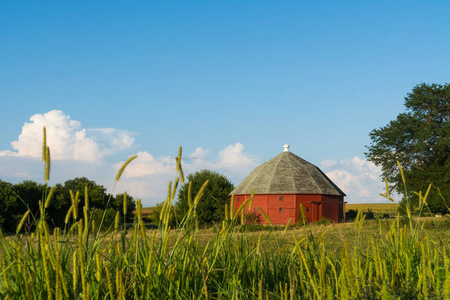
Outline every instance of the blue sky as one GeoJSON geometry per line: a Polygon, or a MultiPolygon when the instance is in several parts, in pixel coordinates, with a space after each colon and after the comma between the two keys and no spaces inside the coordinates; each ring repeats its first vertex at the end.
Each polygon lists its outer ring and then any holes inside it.
{"type": "Polygon", "coordinates": [[[450,1],[125,1],[94,1],[37,2],[1,1],[0,7],[0,100],[2,104],[0,146],[0,179],[14,183],[29,179],[41,181],[42,173],[39,157],[43,125],[47,126],[49,143],[52,153],[52,184],[79,176],[86,176],[110,189],[119,164],[138,152],[139,158],[126,173],[116,191],[126,190],[149,206],[164,200],[167,182],[174,176],[173,161],[179,146],[183,146],[186,170],[190,172],[206,167],[221,172],[237,184],[255,167],[280,153],[285,142],[291,145],[291,151],[321,168],[347,193],[349,202],[383,202],[379,195],[383,188],[378,168],[365,161],[365,146],[370,143],[369,132],[386,124],[404,110],[404,97],[418,83],[447,83],[450,67],[450,1]]]}

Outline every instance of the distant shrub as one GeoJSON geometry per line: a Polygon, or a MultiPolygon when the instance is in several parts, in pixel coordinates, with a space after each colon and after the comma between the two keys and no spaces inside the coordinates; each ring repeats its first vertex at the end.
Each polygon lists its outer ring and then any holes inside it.
{"type": "MultiPolygon", "coordinates": [[[[104,210],[96,208],[92,209],[91,221],[94,222],[95,228],[96,230],[100,229],[101,230],[106,230],[112,228],[114,225],[115,219],[117,212],[115,209],[111,208],[104,210]],[[101,228],[99,228],[100,224],[102,224],[101,228]],[[103,223],[102,221],[103,218],[103,223]]],[[[118,221],[121,221],[120,217],[118,221]]]]}
{"type": "Polygon", "coordinates": [[[399,224],[401,227],[406,226],[418,227],[418,224],[416,220],[411,219],[406,216],[401,216],[399,220],[399,224]]]}
{"type": "Polygon", "coordinates": [[[267,225],[255,224],[246,224],[241,226],[240,225],[239,232],[253,232],[264,231],[270,231],[272,226],[267,225]]]}
{"type": "Polygon", "coordinates": [[[345,212],[345,217],[346,221],[351,221],[355,220],[358,213],[358,210],[351,209],[345,212]]]}
{"type": "Polygon", "coordinates": [[[327,217],[322,217],[322,218],[314,223],[314,224],[319,225],[328,225],[332,223],[332,221],[331,220],[326,218],[327,217]]]}
{"type": "Polygon", "coordinates": [[[250,224],[254,225],[255,224],[259,224],[260,222],[260,217],[261,215],[257,212],[249,212],[244,215],[245,222],[246,224],[250,224]]]}
{"type": "MultiPolygon", "coordinates": [[[[160,217],[164,204],[164,202],[160,202],[155,205],[147,215],[145,219],[151,223],[152,224],[158,226],[160,222],[160,217]]],[[[177,206],[172,206],[170,212],[170,216],[168,220],[169,221],[169,225],[173,228],[177,227],[177,222],[181,221],[181,217],[179,213],[179,210],[177,206]]]]}
{"type": "Polygon", "coordinates": [[[373,211],[372,212],[369,208],[368,211],[363,213],[364,216],[365,214],[365,219],[367,220],[371,220],[375,219],[375,217],[373,211]]]}

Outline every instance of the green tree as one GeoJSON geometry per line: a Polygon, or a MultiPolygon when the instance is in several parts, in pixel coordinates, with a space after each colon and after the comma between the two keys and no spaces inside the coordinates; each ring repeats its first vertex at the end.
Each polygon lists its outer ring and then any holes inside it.
{"type": "MultiPolygon", "coordinates": [[[[6,221],[5,229],[9,231],[14,231],[18,222],[22,217],[25,212],[29,209],[31,213],[29,216],[29,220],[25,223],[27,228],[30,229],[34,228],[34,218],[39,218],[39,201],[43,201],[45,197],[45,193],[49,191],[51,187],[46,187],[43,185],[29,180],[13,185],[9,183],[0,184],[0,198],[3,198],[0,202],[5,201],[4,205],[0,205],[0,215],[4,215],[6,217],[0,217],[6,221]]],[[[64,218],[65,214],[70,206],[69,204],[63,207],[57,205],[58,203],[58,199],[64,190],[60,188],[58,191],[58,184],[49,207],[46,211],[46,218],[50,225],[60,224],[64,218]]]]}
{"type": "Polygon", "coordinates": [[[212,224],[220,221],[223,219],[225,211],[225,204],[229,203],[228,195],[234,188],[234,186],[225,176],[213,171],[207,170],[201,170],[187,176],[187,182],[181,186],[178,196],[177,208],[182,216],[186,214],[189,208],[188,199],[188,195],[189,183],[191,183],[191,194],[193,199],[205,182],[209,179],[209,182],[199,203],[196,209],[196,213],[200,227],[202,225],[212,224]]]}
{"type": "Polygon", "coordinates": [[[18,222],[15,217],[18,213],[19,205],[17,196],[15,192],[11,183],[5,182],[0,180],[0,228],[7,231],[14,231],[18,222]]]}
{"type": "Polygon", "coordinates": [[[71,203],[70,196],[70,189],[75,194],[78,190],[80,199],[80,205],[81,209],[84,205],[85,193],[85,187],[89,188],[88,189],[89,203],[89,207],[105,209],[110,195],[106,193],[106,188],[101,185],[96,184],[95,181],[90,180],[85,177],[78,177],[74,179],[68,180],[64,183],[65,196],[68,202],[71,203]]]}
{"type": "MultiPolygon", "coordinates": [[[[55,188],[49,207],[46,210],[46,219],[49,225],[61,228],[65,226],[65,217],[72,204],[70,194],[71,189],[75,195],[79,191],[79,218],[82,218],[83,210],[85,203],[85,187],[88,188],[89,203],[90,211],[89,211],[98,226],[100,224],[105,208],[108,219],[118,211],[123,215],[123,204],[124,194],[119,194],[111,198],[107,208],[107,205],[110,195],[106,193],[106,189],[102,186],[84,177],[66,180],[65,185],[57,184],[53,187],[55,188]]],[[[30,209],[30,220],[26,222],[27,229],[32,229],[34,224],[33,217],[39,218],[39,201],[42,201],[51,188],[37,183],[33,181],[26,181],[14,185],[0,180],[0,227],[7,231],[11,232],[15,231],[17,225],[25,212],[30,209]]],[[[134,218],[134,212],[136,208],[136,202],[130,195],[126,195],[127,207],[126,222],[132,222],[134,218]]],[[[123,217],[119,220],[123,222],[123,217]]]]}
{"type": "MultiPolygon", "coordinates": [[[[381,167],[383,175],[392,185],[396,191],[404,195],[404,189],[397,162],[401,164],[407,180],[408,190],[415,191],[425,191],[430,183],[439,188],[443,197],[436,192],[431,193],[428,199],[428,203],[432,212],[448,212],[450,196],[450,85],[433,84],[429,85],[424,83],[415,86],[405,99],[406,112],[399,114],[396,119],[385,126],[370,132],[371,143],[366,154],[367,159],[381,167]]],[[[419,199],[410,193],[409,197],[411,205],[417,205],[419,199]]],[[[406,202],[406,197],[400,202],[403,207],[406,202]]]]}
{"type": "Polygon", "coordinates": [[[16,193],[20,200],[18,198],[18,203],[19,209],[21,214],[25,213],[30,208],[31,213],[37,216],[39,212],[39,201],[43,199],[43,185],[30,180],[26,180],[21,183],[16,184],[13,186],[16,193]]]}
{"type": "MultiPolygon", "coordinates": [[[[64,197],[62,201],[66,204],[71,204],[70,190],[74,195],[79,192],[78,218],[83,218],[83,208],[85,205],[85,191],[87,186],[89,205],[89,215],[91,215],[90,220],[95,223],[96,228],[98,228],[103,219],[102,229],[108,228],[110,224],[111,215],[116,215],[113,213],[114,207],[114,198],[110,195],[106,193],[106,189],[101,185],[96,184],[95,181],[90,180],[85,177],[79,177],[74,179],[68,180],[64,183],[64,197]],[[105,214],[105,218],[103,218],[103,214],[105,214]]],[[[64,226],[60,222],[57,226],[64,226]]]]}

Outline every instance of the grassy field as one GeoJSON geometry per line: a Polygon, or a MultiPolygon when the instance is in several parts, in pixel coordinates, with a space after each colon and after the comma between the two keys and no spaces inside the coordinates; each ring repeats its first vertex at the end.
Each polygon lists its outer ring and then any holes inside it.
{"type": "Polygon", "coordinates": [[[354,223],[323,225],[313,224],[289,227],[259,227],[254,232],[252,227],[242,226],[238,215],[229,215],[223,224],[202,230],[196,228],[193,208],[178,229],[170,229],[167,222],[172,203],[168,199],[158,229],[148,231],[142,221],[142,210],[139,202],[134,226],[118,226],[107,232],[91,232],[87,215],[64,232],[57,230],[50,232],[45,220],[41,220],[35,233],[0,238],[0,298],[5,299],[86,299],[327,299],[395,298],[412,299],[448,299],[450,295],[450,219],[446,217],[411,219],[403,218],[365,221],[360,214],[354,223]]]}
{"type": "MultiPolygon", "coordinates": [[[[252,242],[257,242],[260,236],[266,243],[267,251],[278,251],[278,245],[287,245],[291,244],[292,240],[299,240],[309,236],[316,240],[320,239],[324,244],[327,249],[341,249],[346,245],[355,245],[360,241],[362,236],[367,236],[376,237],[382,239],[389,231],[395,220],[371,220],[365,221],[360,231],[355,230],[355,223],[334,223],[327,225],[321,225],[311,224],[303,226],[292,226],[285,231],[283,227],[277,227],[273,228],[269,227],[254,229],[250,228],[246,231],[240,234],[245,234],[247,239],[252,242]]],[[[423,226],[424,230],[418,232],[420,238],[425,238],[436,241],[437,240],[450,241],[450,217],[441,218],[427,217],[425,218],[415,218],[415,226],[423,226]]],[[[195,234],[195,238],[200,246],[205,246],[209,243],[213,242],[217,234],[217,229],[215,227],[208,229],[201,229],[195,234]]],[[[402,226],[406,225],[406,219],[399,219],[402,226]]]]}

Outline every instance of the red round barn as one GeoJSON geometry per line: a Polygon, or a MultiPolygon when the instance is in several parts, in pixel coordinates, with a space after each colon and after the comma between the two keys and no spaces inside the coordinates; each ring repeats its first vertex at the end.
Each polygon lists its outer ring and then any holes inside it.
{"type": "MultiPolygon", "coordinates": [[[[234,195],[234,211],[251,196],[254,190],[254,198],[250,210],[260,213],[260,208],[265,212],[273,224],[285,224],[292,218],[291,224],[299,221],[300,216],[299,211],[302,204],[306,218],[310,222],[318,221],[324,217],[336,222],[344,222],[343,200],[345,193],[341,190],[317,167],[289,151],[289,146],[285,144],[283,152],[265,163],[255,168],[229,195],[234,195]]],[[[261,213],[260,222],[264,224],[265,220],[261,213]]],[[[244,212],[249,213],[248,204],[244,212]]]]}

